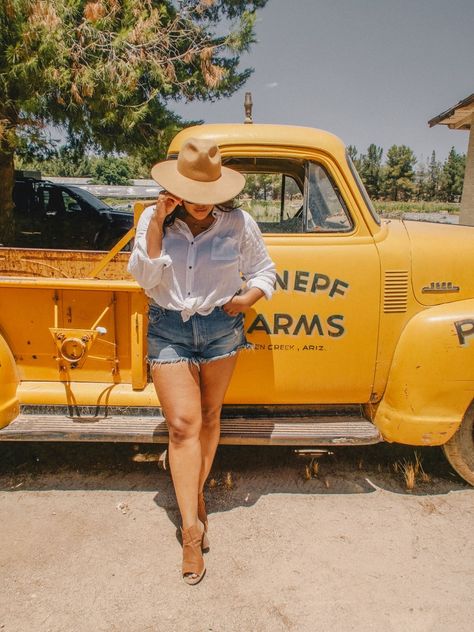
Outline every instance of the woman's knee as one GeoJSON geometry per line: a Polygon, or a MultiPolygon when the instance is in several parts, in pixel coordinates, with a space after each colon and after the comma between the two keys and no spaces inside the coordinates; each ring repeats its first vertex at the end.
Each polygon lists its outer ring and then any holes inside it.
{"type": "Polygon", "coordinates": [[[174,417],[166,419],[168,427],[170,441],[176,444],[180,444],[191,443],[199,440],[199,435],[201,423],[201,420],[191,419],[184,416],[174,416],[174,417]]]}
{"type": "Polygon", "coordinates": [[[202,424],[206,426],[217,425],[219,424],[220,420],[222,405],[213,405],[209,406],[203,405],[201,412],[202,414],[202,424]]]}

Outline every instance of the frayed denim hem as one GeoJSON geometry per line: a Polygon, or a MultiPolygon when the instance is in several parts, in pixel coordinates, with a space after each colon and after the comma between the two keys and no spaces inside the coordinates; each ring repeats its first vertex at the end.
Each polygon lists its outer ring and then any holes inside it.
{"type": "Polygon", "coordinates": [[[157,366],[168,364],[172,364],[185,363],[190,364],[199,365],[199,361],[194,358],[177,358],[175,359],[162,359],[164,360],[150,359],[148,361],[150,369],[151,371],[157,366]]]}
{"type": "Polygon", "coordinates": [[[245,343],[240,345],[232,351],[221,355],[210,358],[200,360],[196,361],[200,364],[205,364],[209,363],[213,361],[222,359],[236,355],[240,350],[250,349],[254,349],[254,345],[251,343],[245,343]]]}
{"type": "Polygon", "coordinates": [[[151,371],[157,366],[168,364],[172,364],[185,363],[192,364],[198,367],[202,364],[206,364],[216,360],[223,359],[235,355],[242,350],[254,350],[254,344],[248,342],[238,346],[237,348],[227,353],[210,358],[197,359],[195,358],[187,358],[165,359],[161,360],[153,359],[148,359],[149,366],[151,371]]]}

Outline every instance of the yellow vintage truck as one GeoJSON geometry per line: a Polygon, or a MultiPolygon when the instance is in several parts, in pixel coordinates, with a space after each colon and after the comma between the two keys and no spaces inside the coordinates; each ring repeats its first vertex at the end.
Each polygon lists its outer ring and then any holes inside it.
{"type": "MultiPolygon", "coordinates": [[[[216,140],[226,164],[248,175],[247,188],[239,203],[256,217],[278,271],[273,300],[260,300],[246,316],[246,330],[255,350],[242,352],[226,398],[222,423],[221,443],[313,446],[368,444],[384,441],[427,446],[442,445],[452,466],[467,481],[474,485],[474,228],[430,223],[379,219],[340,139],[318,129],[275,125],[202,125],[179,132],[169,148],[169,157],[175,157],[185,139],[198,136],[216,140]]],[[[129,253],[120,250],[133,236],[133,228],[108,252],[0,248],[0,439],[6,441],[39,440],[167,442],[167,431],[146,363],[147,298],[126,271],[129,253]]],[[[136,204],[135,221],[145,205],[136,204]]]]}

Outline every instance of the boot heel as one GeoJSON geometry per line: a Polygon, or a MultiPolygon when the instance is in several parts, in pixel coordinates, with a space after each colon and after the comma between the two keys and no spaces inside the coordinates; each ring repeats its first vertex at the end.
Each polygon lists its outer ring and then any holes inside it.
{"type": "Polygon", "coordinates": [[[199,520],[203,523],[204,527],[203,549],[208,550],[210,546],[209,539],[207,534],[208,528],[208,522],[206,509],[204,497],[203,493],[198,493],[198,516],[199,520]]]}

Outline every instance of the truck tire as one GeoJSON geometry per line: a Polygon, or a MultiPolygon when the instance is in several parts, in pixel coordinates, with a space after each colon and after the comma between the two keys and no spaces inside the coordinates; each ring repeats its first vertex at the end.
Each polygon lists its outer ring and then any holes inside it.
{"type": "Polygon", "coordinates": [[[465,481],[474,486],[474,401],[467,411],[460,426],[457,431],[449,441],[443,445],[444,452],[449,462],[453,468],[465,481]]]}

